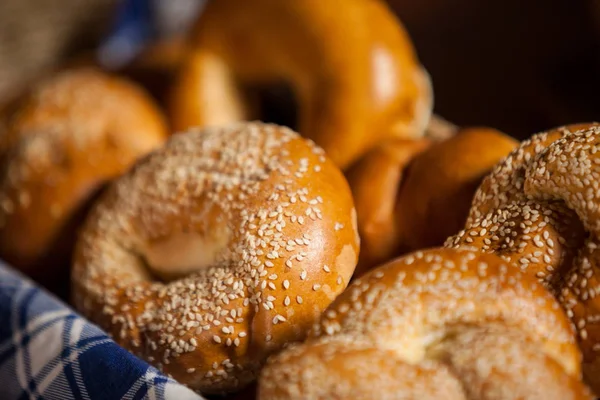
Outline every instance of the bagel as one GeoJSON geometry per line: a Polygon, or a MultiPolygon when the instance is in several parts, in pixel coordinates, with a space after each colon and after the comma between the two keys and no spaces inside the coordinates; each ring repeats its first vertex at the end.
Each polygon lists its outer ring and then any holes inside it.
{"type": "Polygon", "coordinates": [[[105,182],[122,173],[137,159],[161,145],[166,138],[166,128],[163,116],[145,92],[129,82],[93,69],[84,68],[66,71],[46,79],[5,109],[1,117],[0,138],[0,257],[43,283],[56,280],[59,285],[69,278],[56,272],[62,268],[68,269],[76,229],[88,204],[105,182]]]}
{"type": "Polygon", "coordinates": [[[344,169],[383,138],[390,136],[408,138],[422,135],[431,114],[433,96],[429,77],[418,61],[408,35],[383,1],[375,0],[300,0],[290,1],[268,0],[222,0],[208,2],[189,38],[193,50],[181,67],[170,97],[170,117],[175,130],[183,130],[191,126],[216,125],[253,118],[247,115],[253,106],[244,99],[243,87],[287,83],[295,94],[298,105],[299,132],[319,144],[337,165],[344,169]]]}
{"type": "Polygon", "coordinates": [[[494,253],[517,265],[529,274],[538,278],[557,298],[565,310],[577,332],[579,344],[583,352],[583,370],[585,378],[596,394],[600,394],[600,356],[600,303],[596,300],[600,287],[597,261],[600,227],[597,183],[600,178],[600,167],[596,150],[600,143],[600,123],[569,125],[538,134],[525,141],[484,180],[475,197],[465,229],[447,240],[446,247],[471,246],[487,253],[494,253]]]}
{"type": "Polygon", "coordinates": [[[580,363],[581,359],[569,322],[556,301],[535,279],[494,255],[481,253],[473,249],[434,249],[410,254],[371,271],[351,284],[324,313],[318,324],[312,329],[306,342],[293,345],[269,359],[261,374],[259,382],[259,399],[273,400],[351,398],[402,399],[557,399],[592,399],[590,392],[581,381],[580,363]]]}
{"type": "Polygon", "coordinates": [[[524,141],[508,156],[506,160],[496,166],[493,172],[486,177],[475,194],[467,222],[468,226],[474,219],[483,217],[490,211],[501,207],[514,201],[527,199],[523,192],[524,176],[526,168],[537,154],[558,139],[571,132],[595,126],[595,123],[579,123],[560,127],[536,134],[524,141]]]}
{"type": "Polygon", "coordinates": [[[186,55],[189,51],[189,45],[183,36],[176,36],[160,40],[143,49],[133,60],[116,70],[118,74],[126,77],[144,87],[160,106],[162,108],[167,108],[167,100],[177,72],[185,59],[186,55]]]}
{"type": "Polygon", "coordinates": [[[346,172],[352,189],[357,209],[359,232],[362,240],[359,264],[355,275],[359,275],[368,269],[401,254],[419,249],[442,245],[447,237],[459,231],[464,226],[474,194],[482,180],[502,158],[509,154],[518,144],[515,140],[493,129],[480,127],[460,129],[448,139],[431,141],[425,139],[413,140],[388,140],[370,152],[346,172]]]}
{"type": "Polygon", "coordinates": [[[403,211],[398,209],[397,200],[405,177],[407,166],[416,155],[431,146],[431,140],[423,138],[415,140],[403,139],[386,141],[369,152],[347,171],[346,175],[352,191],[356,207],[359,234],[361,239],[361,246],[359,262],[355,272],[357,276],[374,266],[389,260],[403,251],[406,247],[403,239],[405,234],[404,227],[398,224],[396,214],[403,211]]]}
{"type": "Polygon", "coordinates": [[[403,188],[398,199],[398,211],[399,224],[406,227],[406,242],[410,249],[414,250],[443,244],[448,235],[459,231],[466,219],[474,193],[481,182],[497,163],[510,153],[519,144],[516,140],[494,129],[481,127],[462,128],[455,136],[433,146],[428,150],[416,156],[409,166],[403,188]]]}
{"type": "Polygon", "coordinates": [[[351,193],[343,174],[325,155],[322,149],[286,128],[263,123],[244,123],[174,134],[166,145],[137,164],[131,171],[115,181],[95,205],[83,228],[75,251],[73,269],[73,300],[78,310],[109,332],[118,343],[186,385],[203,393],[233,392],[251,382],[265,358],[288,342],[303,339],[308,329],[337,295],[344,290],[355,268],[359,247],[355,212],[351,193]]]}

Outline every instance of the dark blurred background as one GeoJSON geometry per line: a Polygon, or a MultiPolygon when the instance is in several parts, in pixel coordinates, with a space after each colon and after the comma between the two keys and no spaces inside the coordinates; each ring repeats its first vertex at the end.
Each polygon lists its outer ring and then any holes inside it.
{"type": "Polygon", "coordinates": [[[598,0],[427,0],[418,2],[410,0],[390,0],[391,4],[409,31],[422,61],[432,76],[436,99],[436,112],[461,125],[481,124],[496,127],[520,138],[550,127],[567,123],[600,119],[600,23],[600,10],[598,0]]]}
{"type": "MultiPolygon", "coordinates": [[[[518,138],[524,138],[535,132],[551,127],[572,122],[600,120],[600,102],[597,98],[600,91],[600,8],[598,0],[389,0],[390,4],[409,32],[422,62],[431,74],[435,92],[435,112],[460,125],[485,125],[498,128],[518,138]]],[[[79,58],[91,57],[109,68],[120,68],[156,39],[181,35],[197,13],[201,11],[202,0],[0,0],[0,104],[43,74],[79,58]]]]}

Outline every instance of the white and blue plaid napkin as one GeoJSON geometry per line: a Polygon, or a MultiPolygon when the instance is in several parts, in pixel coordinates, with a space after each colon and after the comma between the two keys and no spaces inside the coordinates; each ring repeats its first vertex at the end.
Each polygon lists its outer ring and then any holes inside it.
{"type": "Polygon", "coordinates": [[[0,263],[0,400],[27,399],[67,400],[76,399],[135,399],[198,400],[202,398],[120,347],[100,329],[83,318],[62,302],[4,264],[0,263]]]}

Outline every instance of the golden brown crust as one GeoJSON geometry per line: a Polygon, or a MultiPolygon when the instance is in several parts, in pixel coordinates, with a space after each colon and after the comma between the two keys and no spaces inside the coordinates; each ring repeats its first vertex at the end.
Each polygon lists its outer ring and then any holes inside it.
{"type": "Polygon", "coordinates": [[[575,326],[584,357],[583,371],[587,381],[596,392],[600,394],[600,381],[597,374],[600,363],[600,313],[596,298],[600,285],[597,281],[597,250],[600,221],[597,183],[600,178],[596,151],[600,138],[600,124],[578,124],[563,127],[535,135],[517,149],[486,178],[475,197],[466,228],[446,243],[447,247],[475,246],[486,252],[495,253],[519,266],[525,272],[536,277],[554,293],[575,326]]]}
{"type": "Polygon", "coordinates": [[[357,211],[358,226],[361,244],[359,263],[355,272],[356,277],[361,275],[369,268],[389,260],[403,248],[401,228],[396,224],[397,198],[405,173],[405,168],[416,155],[425,150],[431,145],[431,141],[424,139],[415,140],[405,139],[397,139],[386,141],[369,152],[347,171],[346,176],[351,187],[357,211]]]}
{"type": "Polygon", "coordinates": [[[191,38],[195,50],[183,67],[172,94],[170,114],[176,130],[196,125],[213,125],[248,118],[247,107],[239,91],[241,84],[269,84],[284,80],[291,85],[299,104],[299,131],[323,147],[336,164],[345,168],[384,137],[391,136],[407,138],[421,136],[430,117],[433,96],[429,77],[419,64],[407,34],[385,4],[378,0],[302,0],[292,1],[266,0],[222,0],[208,3],[191,38]]]}
{"type": "Polygon", "coordinates": [[[259,391],[260,399],[321,399],[336,398],[433,399],[588,399],[592,398],[580,379],[580,355],[569,322],[556,301],[535,279],[493,255],[484,254],[472,249],[435,249],[411,254],[376,269],[352,283],[324,313],[319,324],[315,325],[307,342],[292,346],[270,359],[260,376],[259,391]]]}
{"type": "Polygon", "coordinates": [[[287,342],[301,339],[320,314],[346,286],[355,268],[359,246],[353,201],[348,185],[339,169],[325,156],[323,150],[286,128],[258,123],[247,123],[174,135],[164,148],[155,152],[114,183],[97,204],[87,221],[76,250],[73,273],[74,301],[79,310],[113,334],[119,343],[189,386],[203,392],[232,391],[250,383],[266,356],[287,342]]]}
{"type": "Polygon", "coordinates": [[[349,170],[347,174],[355,199],[361,237],[361,255],[356,274],[359,275],[368,269],[405,252],[440,245],[450,235],[459,231],[464,225],[474,193],[484,176],[518,144],[515,140],[495,130],[487,128],[464,128],[446,140],[387,140],[370,152],[349,170]]]}
{"type": "Polygon", "coordinates": [[[3,258],[35,277],[51,278],[59,268],[68,265],[74,233],[88,201],[104,183],[127,169],[136,159],[162,144],[166,137],[165,123],[156,106],[142,90],[127,82],[92,69],[79,69],[64,72],[44,81],[5,111],[0,129],[0,252],[3,258]]]}
{"type": "Polygon", "coordinates": [[[519,144],[516,140],[492,128],[475,127],[462,129],[451,138],[436,144],[426,151],[418,155],[410,164],[403,187],[398,199],[397,225],[403,226],[404,237],[403,242],[412,250],[441,245],[448,236],[459,231],[465,222],[473,196],[482,180],[496,164],[512,151],[519,144]]]}
{"type": "Polygon", "coordinates": [[[185,38],[181,36],[175,36],[175,37],[162,40],[152,44],[144,50],[128,64],[118,70],[119,74],[125,76],[144,87],[162,107],[166,107],[167,103],[168,95],[178,72],[190,51],[189,44],[185,38]]]}

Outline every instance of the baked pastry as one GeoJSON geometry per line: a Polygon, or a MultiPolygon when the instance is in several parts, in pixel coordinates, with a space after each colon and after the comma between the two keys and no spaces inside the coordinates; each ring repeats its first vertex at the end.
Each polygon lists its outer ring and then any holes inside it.
{"type": "Polygon", "coordinates": [[[515,140],[493,129],[476,127],[461,129],[448,139],[432,141],[428,139],[410,140],[387,140],[366,155],[348,171],[347,175],[356,203],[361,241],[360,259],[356,274],[359,275],[368,269],[409,251],[442,245],[447,237],[457,232],[464,226],[474,194],[482,180],[503,157],[518,145],[515,140]]]}
{"type": "Polygon", "coordinates": [[[164,147],[137,164],[130,172],[115,181],[96,204],[83,229],[75,252],[73,270],[74,303],[82,313],[111,333],[118,343],[190,387],[203,393],[232,392],[251,382],[265,358],[288,342],[303,339],[308,329],[337,295],[344,290],[355,268],[359,247],[354,206],[350,190],[342,173],[325,155],[322,149],[286,128],[260,123],[247,123],[191,131],[173,136],[164,147]]]}
{"type": "Polygon", "coordinates": [[[167,134],[163,116],[145,92],[129,82],[93,69],[86,68],[66,71],[48,78],[3,111],[0,129],[0,257],[41,282],[49,284],[49,279],[61,285],[68,280],[61,272],[68,270],[76,230],[89,202],[107,181],[122,173],[136,160],[163,143],[167,134]]]}
{"type": "Polygon", "coordinates": [[[405,238],[408,248],[414,250],[443,244],[448,235],[458,231],[464,224],[474,193],[481,182],[497,163],[510,153],[519,144],[516,140],[494,129],[479,127],[462,129],[454,136],[444,141],[437,143],[428,150],[417,155],[409,165],[405,182],[398,198],[398,214],[399,224],[406,227],[406,232],[410,232],[405,238]]]}
{"type": "Polygon", "coordinates": [[[347,171],[346,175],[352,191],[356,207],[359,234],[361,239],[361,247],[358,266],[355,272],[356,276],[362,275],[366,270],[389,260],[406,249],[404,243],[407,232],[398,223],[397,213],[401,212],[398,208],[398,197],[403,189],[403,184],[406,177],[407,167],[414,157],[421,152],[425,151],[431,144],[430,140],[423,138],[414,140],[407,139],[387,140],[369,152],[347,171]]]}
{"type": "Polygon", "coordinates": [[[208,3],[190,37],[194,50],[182,67],[171,97],[170,115],[175,130],[186,129],[190,126],[220,125],[228,122],[248,119],[250,103],[244,98],[243,87],[275,84],[285,81],[297,97],[299,120],[298,131],[319,144],[339,167],[345,168],[384,137],[392,136],[405,138],[422,136],[431,113],[433,97],[429,77],[418,61],[408,35],[382,0],[300,0],[290,1],[268,0],[221,0],[208,3]]]}
{"type": "Polygon", "coordinates": [[[496,256],[469,249],[437,249],[410,254],[371,271],[351,284],[325,312],[305,343],[293,345],[269,359],[261,374],[259,385],[259,399],[279,400],[306,399],[449,399],[495,399],[593,399],[581,380],[580,363],[581,357],[568,320],[554,298],[534,278],[496,256]]]}
{"type": "Polygon", "coordinates": [[[487,253],[495,253],[518,266],[524,271],[537,278],[552,291],[566,311],[577,331],[578,339],[584,356],[583,367],[584,376],[596,393],[600,393],[600,356],[600,303],[595,299],[600,288],[596,263],[600,221],[597,183],[600,171],[597,150],[600,140],[600,124],[576,124],[555,129],[535,135],[525,141],[484,180],[475,197],[466,228],[446,242],[447,247],[474,246],[487,253]]]}
{"type": "Polygon", "coordinates": [[[117,70],[118,74],[122,75],[144,87],[162,108],[166,108],[170,90],[173,84],[178,71],[190,50],[189,44],[184,37],[178,35],[172,38],[164,39],[151,44],[146,48],[131,61],[117,70]]]}

